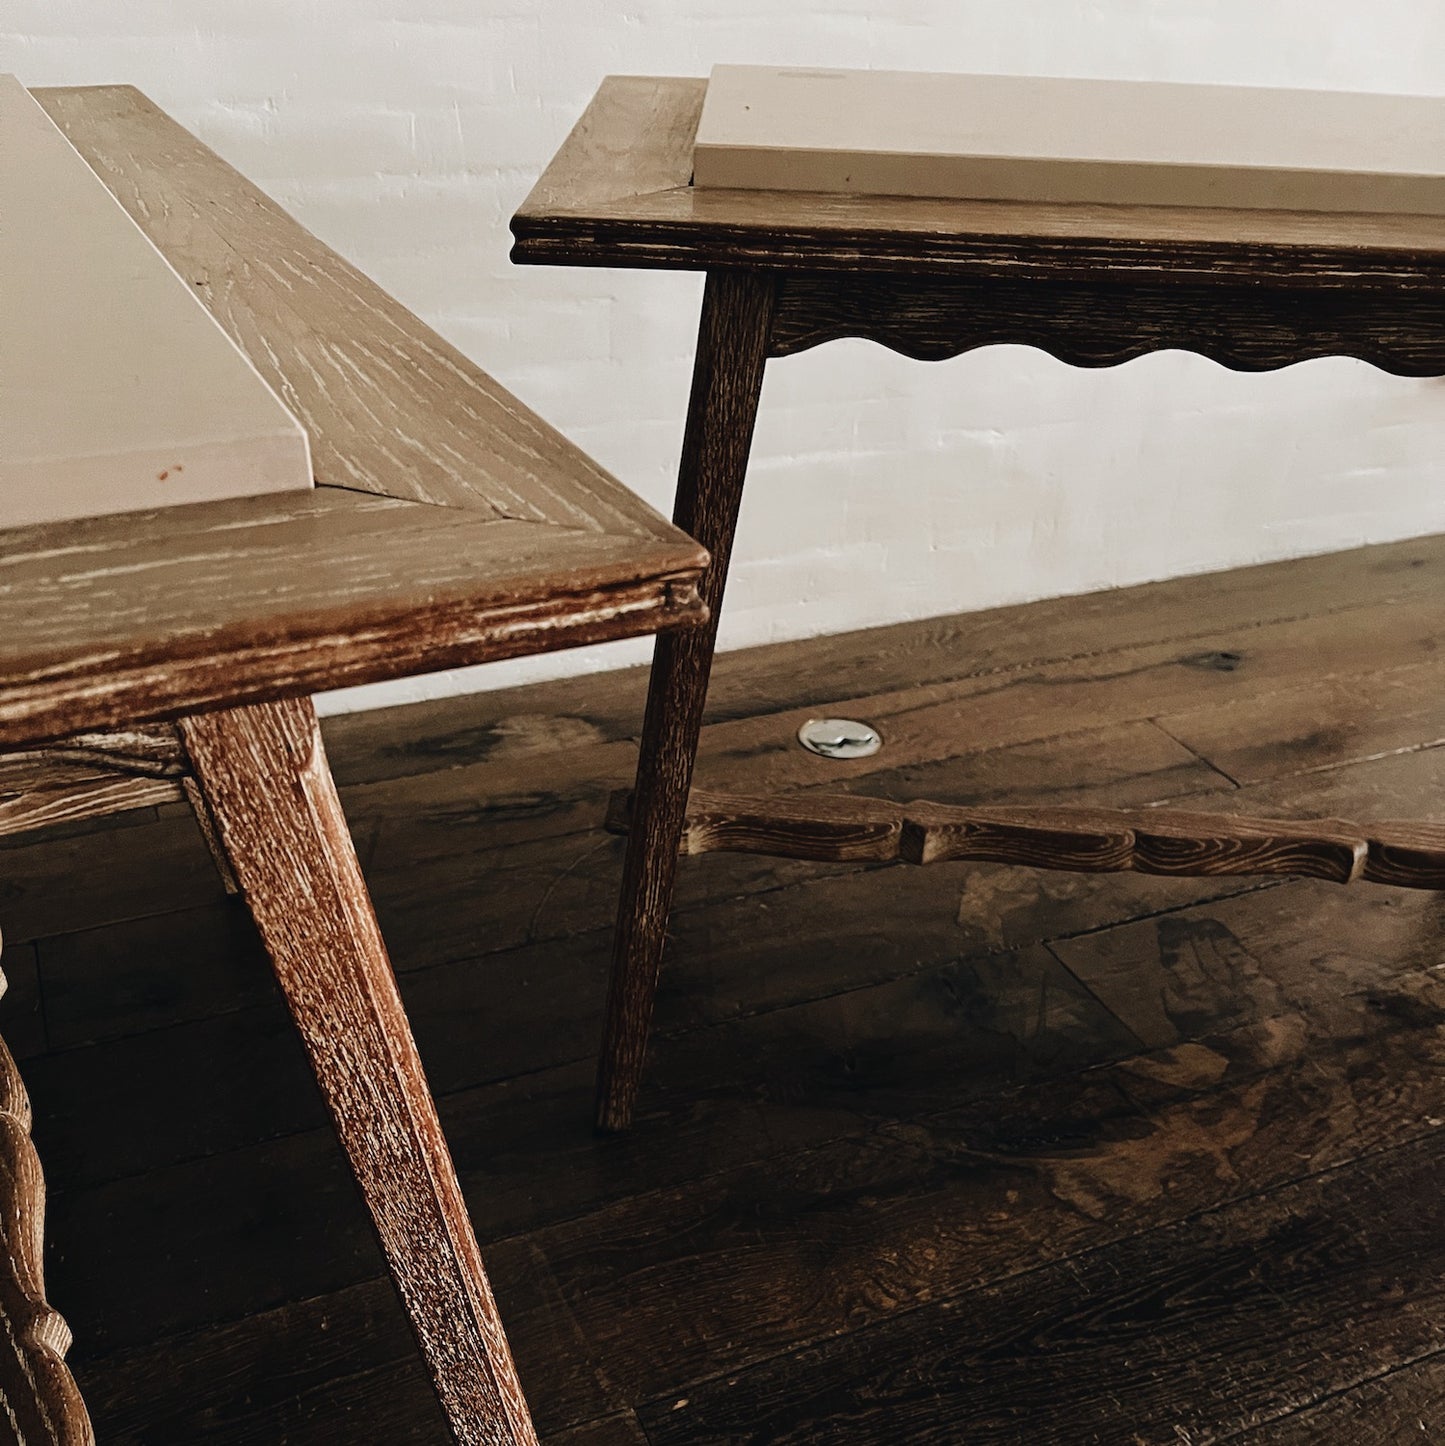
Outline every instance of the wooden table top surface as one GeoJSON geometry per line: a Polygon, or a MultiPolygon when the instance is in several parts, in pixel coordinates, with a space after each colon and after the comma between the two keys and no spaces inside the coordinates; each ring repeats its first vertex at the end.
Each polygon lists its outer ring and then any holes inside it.
{"type": "Polygon", "coordinates": [[[111,86],[37,90],[37,99],[309,431],[317,490],[0,531],[0,745],[16,746],[71,733],[648,632],[701,619],[695,584],[707,555],[133,88],[111,86]]]}
{"type": "Polygon", "coordinates": [[[1377,285],[1445,294],[1445,220],[1439,217],[1193,208],[999,202],[692,188],[690,184],[693,142],[707,82],[699,78],[609,77],[513,219],[513,259],[520,262],[694,269],[728,265],[856,271],[866,269],[975,275],[1239,281],[1323,287],[1377,285]]]}

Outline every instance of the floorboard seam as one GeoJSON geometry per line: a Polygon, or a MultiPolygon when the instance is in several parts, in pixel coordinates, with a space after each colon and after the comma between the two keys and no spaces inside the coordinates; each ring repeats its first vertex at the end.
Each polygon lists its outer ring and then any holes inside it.
{"type": "MultiPolygon", "coordinates": [[[[1250,1191],[1130,1233],[979,1282],[960,1291],[939,1295],[848,1329],[847,1336],[851,1341],[892,1325],[918,1312],[966,1300],[972,1295],[1022,1281],[1051,1269],[1072,1267],[1103,1251],[1179,1228],[1353,1166],[1412,1148],[1435,1131],[1428,1129],[1416,1135],[1303,1174],[1272,1182],[1268,1187],[1250,1191]]],[[[759,1357],[704,1376],[680,1381],[668,1393],[632,1403],[638,1415],[661,1405],[678,1394],[728,1378],[736,1378],[777,1361],[804,1354],[843,1337],[830,1332],[759,1357]]],[[[1298,1409],[1306,1410],[1319,1402],[1312,1402],[1298,1409]]]]}
{"type": "Polygon", "coordinates": [[[1155,1047],[1148,1044],[1106,1001],[1084,977],[1075,971],[1049,941],[1045,941],[1042,946],[1070,979],[1111,1019],[1123,1030],[1126,1035],[1137,1043],[1141,1054],[1152,1053],[1155,1047]]]}
{"type": "Polygon", "coordinates": [[[1159,717],[1150,717],[1147,721],[1155,728],[1228,783],[1236,790],[1242,787],[1241,783],[1226,771],[1183,739],[1177,736],[1164,726],[1159,717]]]}
{"type": "MultiPolygon", "coordinates": [[[[1095,928],[1058,934],[1034,941],[1028,946],[1000,946],[983,948],[966,957],[995,958],[1017,952],[1020,947],[1043,947],[1073,981],[1139,1045],[1139,1053],[1150,1053],[1150,1047],[1112,1011],[1086,982],[1052,949],[1053,942],[1081,938],[1142,922],[1146,922],[1248,894],[1286,886],[1289,881],[1272,881],[1259,885],[1237,888],[1184,904],[1147,912],[1095,928]]],[[[710,1021],[656,1030],[653,1037],[658,1041],[681,1042],[709,1031],[832,1000],[916,978],[941,967],[935,959],[898,974],[871,980],[867,983],[816,994],[811,994],[772,1006],[741,1011],[710,1021]]],[[[85,1050],[189,1028],[215,1020],[268,1011],[285,1018],[279,999],[247,1004],[121,1036],[66,1046],[49,1053],[61,1057],[85,1050]]],[[[595,1057],[589,1052],[495,1078],[475,1081],[450,1089],[435,1089],[434,1096],[440,1106],[464,1094],[528,1080],[552,1071],[578,1067],[591,1061],[595,1057]]],[[[308,1128],[284,1131],[229,1149],[205,1151],[166,1163],[164,1170],[307,1136],[329,1133],[329,1125],[317,1125],[308,1128]]],[[[81,1186],[74,1190],[56,1192],[56,1199],[82,1194],[153,1172],[150,1166],[81,1186]]],[[[478,962],[510,951],[494,951],[493,955],[471,956],[449,962],[465,965],[472,958],[478,962]]],[[[426,972],[420,969],[399,973],[404,993],[407,978],[426,972]]],[[[770,892],[805,886],[803,881],[770,892]]],[[[1109,1064],[1117,1060],[1101,1060],[1095,1064],[1109,1064]]],[[[910,1118],[926,1119],[927,1115],[910,1118]]]]}
{"type": "Polygon", "coordinates": [[[1346,1385],[1323,1393],[1317,1397],[1298,1406],[1261,1419],[1215,1439],[1218,1444],[1233,1441],[1247,1441],[1252,1436],[1344,1397],[1367,1386],[1388,1380],[1399,1373],[1413,1369],[1430,1361],[1445,1360],[1445,1347],[1425,1351],[1409,1360],[1401,1361],[1381,1371],[1365,1375],[1346,1385]]]}

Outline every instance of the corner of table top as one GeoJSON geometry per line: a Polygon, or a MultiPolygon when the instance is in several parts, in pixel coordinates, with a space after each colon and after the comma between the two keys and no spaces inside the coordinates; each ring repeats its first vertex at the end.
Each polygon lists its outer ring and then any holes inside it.
{"type": "MultiPolygon", "coordinates": [[[[513,235],[522,243],[531,225],[549,217],[582,215],[650,193],[689,187],[692,166],[691,149],[708,82],[702,77],[611,75],[604,77],[588,105],[511,220],[513,235]]],[[[530,259],[514,252],[513,260],[530,259]]]]}

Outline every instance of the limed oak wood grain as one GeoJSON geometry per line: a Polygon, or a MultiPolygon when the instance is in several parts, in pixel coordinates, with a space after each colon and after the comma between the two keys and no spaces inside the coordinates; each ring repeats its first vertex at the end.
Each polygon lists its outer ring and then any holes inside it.
{"type": "Polygon", "coordinates": [[[323,485],[555,524],[569,522],[595,531],[675,538],[651,509],[383,290],[324,244],[184,128],[130,86],[39,89],[37,98],[126,209],[301,420],[311,438],[318,481],[323,485]]]}
{"type": "Polygon", "coordinates": [[[224,847],[272,959],[273,967],[353,1168],[444,1408],[460,1446],[534,1446],[536,1440],[509,1349],[331,776],[310,700],[296,700],[214,713],[184,720],[180,730],[224,847]]]}
{"type": "Polygon", "coordinates": [[[188,767],[174,727],[166,724],[107,733],[74,735],[59,746],[0,754],[0,836],[29,831],[51,825],[177,801],[184,797],[184,777],[188,767]]]}
{"type": "Polygon", "coordinates": [[[211,708],[696,623],[703,613],[694,588],[706,555],[360,274],[330,252],[144,97],[126,86],[38,91],[49,114],[309,430],[318,485],[314,495],[209,504],[5,532],[0,557],[0,746],[14,746],[211,708]]]}
{"type": "Polygon", "coordinates": [[[691,567],[701,551],[531,522],[477,519],[462,510],[367,496],[326,487],[299,503],[222,503],[8,532],[0,565],[0,656],[8,684],[0,693],[0,742],[20,745],[252,699],[290,695],[598,640],[701,618],[691,567]]]}
{"type": "Polygon", "coordinates": [[[680,466],[674,521],[708,548],[712,560],[701,587],[710,619],[704,627],[657,639],[644,724],[635,809],[639,826],[629,838],[598,1074],[598,1123],[604,1129],[621,1129],[630,1117],[639,1084],[670,905],[679,833],[699,735],[716,632],[759,399],[775,300],[771,277],[754,272],[717,271],[708,276],[699,330],[688,420],[680,466]]]}
{"type": "Polygon", "coordinates": [[[680,530],[670,526],[131,89],[104,87],[44,93],[43,101],[78,151],[309,429],[317,476],[314,496],[207,504],[0,534],[0,745],[11,748],[9,823],[22,828],[67,806],[49,796],[72,784],[71,816],[124,802],[165,803],[184,790],[229,881],[244,893],[329,1105],[457,1441],[529,1443],[536,1439],[305,695],[314,690],[704,621],[696,584],[707,554],[680,530]],[[184,750],[180,764],[140,756],[114,732],[177,719],[184,750]]]}

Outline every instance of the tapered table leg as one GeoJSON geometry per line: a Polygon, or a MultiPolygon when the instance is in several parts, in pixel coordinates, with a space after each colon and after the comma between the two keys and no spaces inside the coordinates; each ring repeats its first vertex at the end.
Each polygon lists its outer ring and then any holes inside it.
{"type": "Polygon", "coordinates": [[[776,287],[769,273],[724,270],[709,272],[703,301],[689,409],[673,521],[706,547],[712,557],[700,589],[711,615],[705,626],[657,636],[623,877],[597,1085],[597,1121],[602,1130],[622,1130],[630,1123],[641,1079],[673,889],[679,843],[699,735],[719,617],[764,370],[776,287]]]}
{"type": "Polygon", "coordinates": [[[500,1320],[328,766],[310,700],[291,700],[192,717],[181,724],[181,732],[225,854],[253,914],[365,1200],[454,1435],[463,1446],[535,1446],[536,1440],[500,1320]]]}

